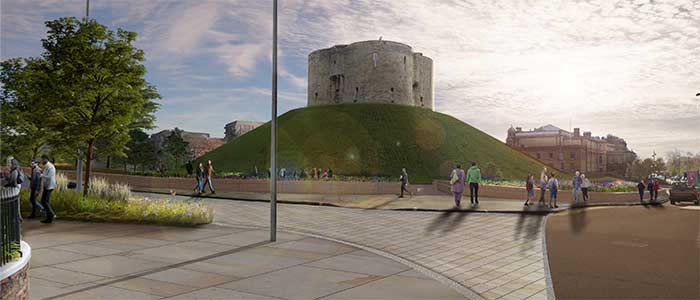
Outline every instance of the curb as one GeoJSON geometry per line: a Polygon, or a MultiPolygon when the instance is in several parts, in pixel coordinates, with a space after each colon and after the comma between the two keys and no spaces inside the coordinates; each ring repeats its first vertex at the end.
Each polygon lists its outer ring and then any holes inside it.
{"type": "Polygon", "coordinates": [[[543,221],[544,227],[543,225],[542,245],[543,255],[545,284],[547,292],[547,296],[548,300],[556,300],[551,272],[549,264],[546,238],[547,234],[547,230],[546,226],[549,215],[546,215],[543,221]]]}

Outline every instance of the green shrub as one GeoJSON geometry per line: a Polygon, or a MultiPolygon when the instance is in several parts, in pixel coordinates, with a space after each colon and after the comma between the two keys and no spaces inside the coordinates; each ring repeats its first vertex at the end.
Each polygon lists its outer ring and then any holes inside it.
{"type": "Polygon", "coordinates": [[[3,255],[10,258],[9,260],[11,261],[19,259],[21,257],[20,244],[15,242],[10,242],[9,246],[5,249],[3,249],[3,255]]]}
{"type": "Polygon", "coordinates": [[[131,198],[131,193],[129,185],[117,183],[111,184],[105,179],[100,177],[93,177],[90,182],[88,190],[88,194],[100,198],[111,200],[127,200],[131,198]]]}
{"type": "MultiPolygon", "coordinates": [[[[109,222],[140,223],[186,226],[192,226],[211,223],[213,219],[213,210],[209,208],[203,203],[198,201],[194,202],[159,200],[143,198],[131,198],[124,200],[111,200],[92,195],[83,198],[81,193],[71,190],[55,190],[51,196],[51,205],[56,214],[62,218],[86,221],[109,222]]],[[[22,190],[21,195],[22,210],[26,215],[31,210],[28,190],[22,190]]]]}

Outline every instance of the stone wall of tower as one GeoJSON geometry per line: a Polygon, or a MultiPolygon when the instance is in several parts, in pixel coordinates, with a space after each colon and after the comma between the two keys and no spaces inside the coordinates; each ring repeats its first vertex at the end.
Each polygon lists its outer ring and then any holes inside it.
{"type": "Polygon", "coordinates": [[[338,45],[330,48],[314,51],[309,55],[308,74],[308,106],[317,105],[343,103],[360,103],[365,102],[390,103],[423,107],[430,109],[434,109],[433,90],[432,60],[422,54],[413,52],[410,46],[395,42],[378,40],[359,42],[347,45],[338,45]]]}

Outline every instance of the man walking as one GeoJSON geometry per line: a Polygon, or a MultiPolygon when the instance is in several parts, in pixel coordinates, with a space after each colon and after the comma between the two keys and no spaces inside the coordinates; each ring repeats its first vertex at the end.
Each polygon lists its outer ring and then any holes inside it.
{"type": "Polygon", "coordinates": [[[650,176],[648,181],[647,188],[649,192],[650,195],[649,202],[653,202],[654,200],[654,181],[652,177],[650,176]]]}
{"type": "Polygon", "coordinates": [[[41,190],[41,173],[42,171],[37,162],[34,159],[31,163],[32,171],[31,169],[30,186],[30,202],[32,206],[32,210],[30,216],[27,218],[32,219],[36,218],[37,207],[40,212],[44,212],[44,208],[41,204],[37,202],[37,197],[41,190]]]}
{"type": "Polygon", "coordinates": [[[44,208],[46,212],[46,218],[40,222],[44,223],[49,224],[53,222],[55,215],[50,205],[50,197],[52,192],[56,187],[56,170],[53,164],[49,161],[49,157],[45,154],[41,156],[44,167],[44,171],[41,177],[43,180],[43,191],[41,200],[41,204],[44,208]]]}
{"type": "Polygon", "coordinates": [[[642,179],[641,178],[637,186],[640,197],[640,203],[641,203],[645,202],[643,200],[644,194],[646,187],[642,179]]]}
{"type": "Polygon", "coordinates": [[[572,182],[573,188],[573,204],[577,206],[580,202],[581,183],[580,171],[576,171],[573,178],[572,182]]]}
{"type": "Polygon", "coordinates": [[[540,187],[541,192],[539,202],[542,205],[546,204],[545,203],[545,193],[547,186],[548,182],[547,169],[548,168],[544,167],[540,175],[539,187],[540,187]]]}
{"type": "Polygon", "coordinates": [[[200,162],[198,165],[196,172],[196,183],[195,192],[199,194],[201,194],[202,193],[204,189],[203,185],[204,175],[205,170],[204,172],[203,164],[200,162]]]}
{"type": "Polygon", "coordinates": [[[202,191],[205,191],[207,184],[212,194],[215,194],[215,191],[213,187],[212,178],[214,172],[211,160],[208,160],[208,163],[206,173],[206,178],[202,191]]]}
{"type": "Polygon", "coordinates": [[[467,182],[469,183],[471,204],[479,205],[478,197],[478,193],[479,185],[481,181],[481,177],[480,170],[477,165],[476,162],[472,162],[470,167],[467,173],[467,182]]]}
{"type": "Polygon", "coordinates": [[[403,168],[402,171],[402,173],[400,177],[401,187],[400,195],[399,198],[403,198],[404,196],[404,192],[406,192],[412,195],[407,189],[406,187],[408,184],[408,177],[407,172],[405,168],[403,168]]]}

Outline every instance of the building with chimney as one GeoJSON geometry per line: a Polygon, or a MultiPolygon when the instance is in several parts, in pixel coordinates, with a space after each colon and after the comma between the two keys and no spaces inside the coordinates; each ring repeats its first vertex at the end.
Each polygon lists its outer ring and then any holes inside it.
{"type": "Polygon", "coordinates": [[[604,137],[592,136],[591,132],[585,132],[581,133],[579,128],[574,128],[573,133],[549,124],[529,131],[524,131],[521,127],[509,128],[506,144],[515,149],[525,153],[546,164],[565,172],[573,172],[578,170],[591,176],[611,175],[624,177],[630,163],[636,159],[636,154],[628,148],[624,139],[611,135],[604,137]]]}

